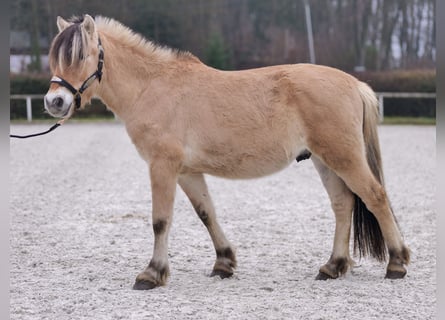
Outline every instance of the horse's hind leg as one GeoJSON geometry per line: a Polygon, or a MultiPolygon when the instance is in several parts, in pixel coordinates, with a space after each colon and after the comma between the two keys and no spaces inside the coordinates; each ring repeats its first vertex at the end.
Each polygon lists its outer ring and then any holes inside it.
{"type": "MultiPolygon", "coordinates": [[[[386,278],[390,278],[395,279],[404,277],[407,271],[404,265],[408,264],[410,259],[409,249],[405,245],[394,216],[384,187],[376,179],[364,160],[362,164],[358,164],[349,169],[338,173],[349,187],[358,197],[357,201],[363,201],[365,206],[364,210],[369,210],[374,216],[377,221],[385,242],[389,255],[389,262],[387,268],[386,278]]],[[[386,252],[378,252],[375,255],[371,250],[371,255],[382,261],[386,260],[386,252]]],[[[371,246],[375,246],[374,245],[370,239],[371,246]]],[[[362,241],[368,241],[366,238],[362,241]]]]}
{"type": "Polygon", "coordinates": [[[352,267],[353,263],[349,253],[349,244],[351,225],[352,212],[354,203],[354,197],[352,193],[342,180],[330,169],[321,162],[315,155],[312,159],[330,199],[332,208],[335,214],[336,223],[333,248],[332,253],[327,263],[320,268],[319,273],[316,278],[318,280],[325,280],[329,278],[334,279],[347,272],[348,268],[352,267]]]}
{"type": "Polygon", "coordinates": [[[216,253],[216,261],[211,276],[219,276],[222,278],[226,278],[233,275],[233,270],[236,266],[236,260],[234,251],[225,236],[217,221],[214,207],[210,196],[207,187],[203,174],[188,174],[179,176],[178,182],[181,187],[191,202],[197,214],[203,223],[207,228],[214,245],[216,253]]]}
{"type": "MultiPolygon", "coordinates": [[[[365,217],[366,220],[362,222],[361,228],[366,232],[371,231],[368,235],[364,234],[361,241],[363,243],[358,243],[361,254],[369,254],[382,261],[386,260],[386,246],[388,250],[390,259],[387,269],[386,278],[403,278],[406,273],[405,265],[409,263],[409,250],[404,244],[394,216],[384,187],[377,180],[371,171],[364,154],[358,152],[352,153],[347,150],[336,149],[325,153],[313,153],[320,154],[324,154],[322,161],[342,179],[350,190],[357,196],[355,201],[359,201],[359,205],[363,206],[363,210],[367,211],[374,216],[379,225],[371,225],[371,217],[365,217]],[[362,200],[364,205],[360,203],[362,200]],[[378,228],[377,233],[375,228],[378,228]]],[[[360,232],[360,230],[354,230],[355,233],[360,232]]]]}

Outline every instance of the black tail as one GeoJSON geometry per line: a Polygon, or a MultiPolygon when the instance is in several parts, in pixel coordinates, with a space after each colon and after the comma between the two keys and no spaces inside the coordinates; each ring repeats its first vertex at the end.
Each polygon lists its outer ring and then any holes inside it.
{"type": "MultiPolygon", "coordinates": [[[[360,257],[369,255],[375,258],[379,261],[385,261],[387,257],[387,248],[378,222],[373,213],[369,211],[363,201],[355,194],[355,202],[353,214],[354,234],[354,254],[358,249],[360,257]]],[[[372,89],[363,82],[359,82],[358,88],[363,102],[363,127],[364,141],[366,150],[367,162],[373,174],[377,180],[382,186],[384,185],[380,150],[377,132],[377,125],[379,120],[378,115],[378,102],[372,89]]]]}
{"type": "Polygon", "coordinates": [[[353,215],[354,231],[354,255],[358,249],[360,258],[369,255],[382,262],[386,261],[387,253],[386,245],[378,222],[373,213],[369,211],[363,201],[355,194],[355,202],[353,215]]]}

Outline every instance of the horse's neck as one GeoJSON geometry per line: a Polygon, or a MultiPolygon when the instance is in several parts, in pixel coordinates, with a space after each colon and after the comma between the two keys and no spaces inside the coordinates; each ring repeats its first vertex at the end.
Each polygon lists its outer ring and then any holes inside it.
{"type": "Polygon", "coordinates": [[[136,50],[120,45],[116,45],[115,40],[101,35],[105,55],[104,60],[104,70],[103,79],[98,94],[99,97],[119,118],[124,119],[129,110],[136,102],[141,93],[149,87],[152,80],[163,75],[162,71],[166,68],[167,62],[165,59],[156,59],[156,53],[150,54],[142,50],[136,50]]]}

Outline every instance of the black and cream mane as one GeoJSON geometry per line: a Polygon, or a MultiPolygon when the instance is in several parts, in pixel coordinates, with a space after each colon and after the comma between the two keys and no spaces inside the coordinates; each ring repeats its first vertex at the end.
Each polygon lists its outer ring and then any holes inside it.
{"type": "MultiPolygon", "coordinates": [[[[52,43],[49,55],[51,64],[51,69],[58,67],[62,70],[71,66],[78,67],[84,60],[87,55],[87,51],[90,39],[82,28],[83,17],[75,16],[68,20],[72,24],[56,36],[52,43]]],[[[188,59],[197,60],[199,59],[189,52],[172,49],[168,47],[158,45],[148,40],[140,34],[136,33],[116,20],[96,15],[95,20],[96,26],[99,34],[103,33],[114,37],[127,47],[133,47],[139,50],[142,50],[149,55],[156,55],[157,58],[166,59],[188,59]]]]}

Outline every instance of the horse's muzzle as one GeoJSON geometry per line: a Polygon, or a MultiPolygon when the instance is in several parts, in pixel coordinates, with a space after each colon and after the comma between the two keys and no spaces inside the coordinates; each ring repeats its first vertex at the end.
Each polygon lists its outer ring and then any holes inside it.
{"type": "Polygon", "coordinates": [[[45,96],[44,101],[45,109],[50,115],[54,117],[61,118],[66,117],[70,112],[71,107],[73,103],[73,99],[72,94],[68,93],[62,88],[52,92],[48,92],[45,96]]]}

